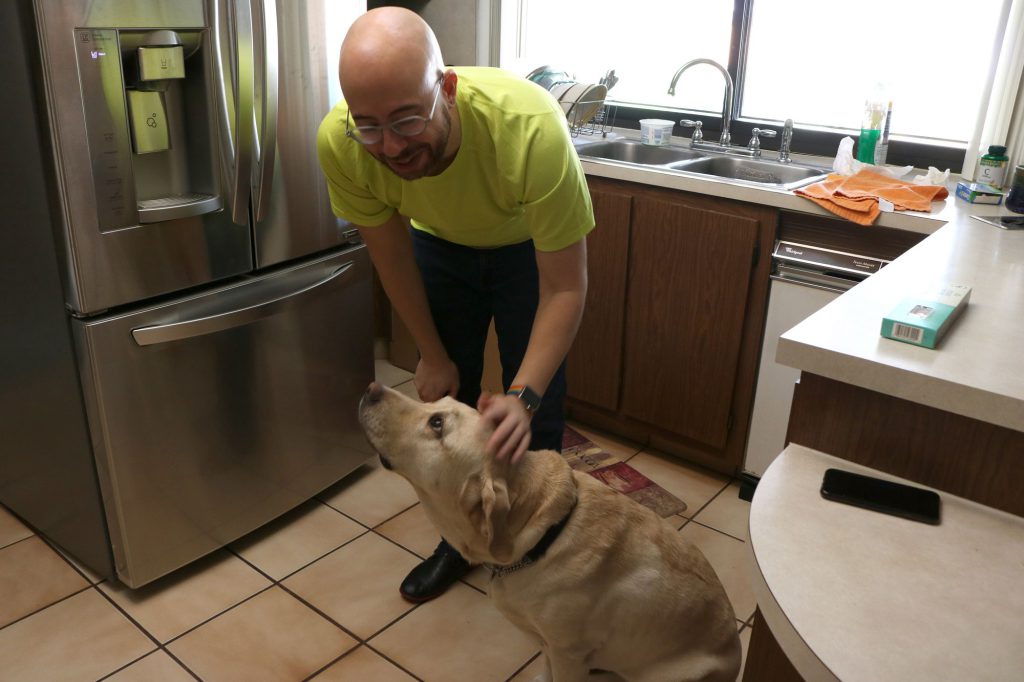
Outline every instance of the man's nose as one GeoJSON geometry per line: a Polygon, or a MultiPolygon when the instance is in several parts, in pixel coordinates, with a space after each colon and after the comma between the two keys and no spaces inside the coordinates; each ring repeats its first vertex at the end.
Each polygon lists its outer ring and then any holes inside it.
{"type": "Polygon", "coordinates": [[[408,143],[406,137],[402,136],[385,126],[382,130],[382,138],[380,143],[382,146],[382,151],[386,157],[392,158],[400,154],[407,147],[408,143]]]}

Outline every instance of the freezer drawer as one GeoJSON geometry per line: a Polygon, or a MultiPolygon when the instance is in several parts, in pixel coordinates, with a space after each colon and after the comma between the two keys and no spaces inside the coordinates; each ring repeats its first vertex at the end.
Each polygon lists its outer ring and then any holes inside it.
{"type": "Polygon", "coordinates": [[[371,455],[356,419],[358,398],[373,378],[371,272],[365,247],[361,247],[136,312],[74,324],[97,468],[118,578],[131,587],[142,585],[234,540],[302,502],[347,474],[371,455]]]}

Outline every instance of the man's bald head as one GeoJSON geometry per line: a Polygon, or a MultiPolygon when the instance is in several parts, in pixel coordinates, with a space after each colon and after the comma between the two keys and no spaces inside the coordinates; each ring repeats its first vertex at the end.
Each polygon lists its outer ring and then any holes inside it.
{"type": "Polygon", "coordinates": [[[345,100],[358,103],[368,97],[373,98],[382,94],[399,97],[419,95],[433,87],[444,68],[441,52],[435,36],[425,21],[412,11],[397,7],[383,7],[366,12],[353,23],[342,45],[339,66],[340,81],[345,100]]]}

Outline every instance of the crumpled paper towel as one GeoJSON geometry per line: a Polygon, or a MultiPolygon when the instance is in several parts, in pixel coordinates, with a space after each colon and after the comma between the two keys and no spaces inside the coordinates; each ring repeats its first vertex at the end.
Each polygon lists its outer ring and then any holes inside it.
{"type": "MultiPolygon", "coordinates": [[[[836,173],[846,176],[853,175],[866,167],[876,173],[888,175],[894,178],[901,178],[913,170],[913,166],[896,167],[892,166],[878,166],[861,162],[853,157],[854,140],[848,136],[841,140],[837,154],[833,163],[833,169],[836,173]]],[[[950,168],[940,172],[936,167],[929,166],[926,174],[913,177],[908,180],[914,184],[923,185],[944,185],[950,176],[950,168]]],[[[886,208],[884,205],[880,208],[885,212],[886,208]]]]}
{"type": "Polygon", "coordinates": [[[848,176],[853,175],[866,168],[878,173],[895,178],[900,178],[913,170],[913,166],[896,167],[892,166],[878,166],[858,161],[853,156],[854,140],[848,136],[840,141],[838,151],[833,163],[833,170],[840,175],[848,176]]]}
{"type": "Polygon", "coordinates": [[[913,177],[911,180],[914,184],[923,185],[945,185],[950,175],[950,169],[947,168],[945,171],[940,171],[935,167],[929,166],[926,174],[913,177]]]}

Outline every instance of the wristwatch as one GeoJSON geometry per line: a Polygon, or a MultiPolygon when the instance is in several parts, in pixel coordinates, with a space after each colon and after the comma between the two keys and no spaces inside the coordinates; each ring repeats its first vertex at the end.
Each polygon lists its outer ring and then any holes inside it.
{"type": "Polygon", "coordinates": [[[509,388],[506,394],[517,397],[523,404],[529,416],[533,415],[539,407],[541,403],[541,396],[539,395],[527,385],[514,385],[509,388]]]}

